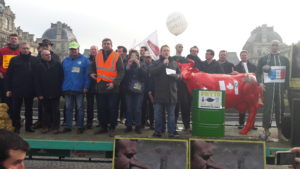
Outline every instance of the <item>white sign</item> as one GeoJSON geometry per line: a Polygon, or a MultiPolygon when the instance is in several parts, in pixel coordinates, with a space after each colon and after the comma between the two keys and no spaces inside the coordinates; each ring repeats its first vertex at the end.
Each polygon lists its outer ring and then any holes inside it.
{"type": "Polygon", "coordinates": [[[209,109],[222,109],[222,92],[220,91],[199,91],[199,95],[198,108],[209,109]]]}
{"type": "Polygon", "coordinates": [[[176,70],[170,69],[171,68],[166,68],[166,74],[168,75],[172,75],[176,74],[176,70]]]}

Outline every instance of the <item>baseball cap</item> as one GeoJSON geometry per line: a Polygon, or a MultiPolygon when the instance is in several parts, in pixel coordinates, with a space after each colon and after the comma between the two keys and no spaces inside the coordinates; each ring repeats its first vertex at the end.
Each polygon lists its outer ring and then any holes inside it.
{"type": "Polygon", "coordinates": [[[80,46],[77,42],[73,41],[74,42],[69,43],[69,49],[78,49],[80,46]]]}

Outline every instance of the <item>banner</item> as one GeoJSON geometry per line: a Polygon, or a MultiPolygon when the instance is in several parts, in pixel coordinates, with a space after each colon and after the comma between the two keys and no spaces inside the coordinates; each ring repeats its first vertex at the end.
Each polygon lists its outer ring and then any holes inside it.
{"type": "Polygon", "coordinates": [[[269,73],[264,73],[264,83],[283,83],[285,82],[286,66],[271,66],[271,69],[269,73]]]}
{"type": "Polygon", "coordinates": [[[146,46],[149,50],[149,52],[153,60],[158,60],[159,58],[160,51],[158,41],[158,36],[157,31],[156,31],[152,33],[145,39],[136,46],[140,46],[138,47],[146,46]]]}

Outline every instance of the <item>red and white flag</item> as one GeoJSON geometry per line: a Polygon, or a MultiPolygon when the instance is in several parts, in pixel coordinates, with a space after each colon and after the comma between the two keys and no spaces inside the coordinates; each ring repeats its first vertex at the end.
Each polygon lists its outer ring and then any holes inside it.
{"type": "Polygon", "coordinates": [[[158,36],[157,31],[156,31],[151,34],[145,39],[136,46],[140,46],[138,47],[146,46],[149,50],[149,52],[153,60],[157,60],[159,59],[160,51],[158,43],[158,36]]]}

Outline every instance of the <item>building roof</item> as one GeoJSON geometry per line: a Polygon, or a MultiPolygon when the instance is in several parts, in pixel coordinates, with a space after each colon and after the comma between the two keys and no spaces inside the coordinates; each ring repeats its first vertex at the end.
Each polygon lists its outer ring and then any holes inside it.
{"type": "Polygon", "coordinates": [[[72,29],[67,25],[63,23],[59,22],[55,23],[57,24],[51,24],[51,28],[47,29],[42,36],[42,39],[57,39],[57,36],[60,35],[62,40],[67,40],[71,41],[72,40],[76,40],[76,38],[72,31],[72,29]]]}

